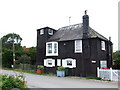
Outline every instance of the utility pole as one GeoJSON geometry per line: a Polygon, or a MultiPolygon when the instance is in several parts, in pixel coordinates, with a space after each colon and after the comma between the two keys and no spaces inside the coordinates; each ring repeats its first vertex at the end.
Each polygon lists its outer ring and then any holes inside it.
{"type": "Polygon", "coordinates": [[[14,40],[14,32],[13,34],[13,63],[12,68],[16,67],[15,66],[15,51],[14,40]]]}
{"type": "Polygon", "coordinates": [[[71,17],[69,17],[69,27],[70,25],[70,21],[71,17]]]}

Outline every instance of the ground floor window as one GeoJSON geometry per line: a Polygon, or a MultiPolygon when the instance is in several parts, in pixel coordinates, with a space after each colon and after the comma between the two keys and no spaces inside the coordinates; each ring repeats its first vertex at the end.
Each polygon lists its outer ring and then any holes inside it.
{"type": "Polygon", "coordinates": [[[76,60],[71,58],[66,58],[68,59],[62,59],[62,66],[64,67],[71,68],[75,68],[76,66],[76,60]]]}
{"type": "Polygon", "coordinates": [[[55,59],[44,59],[44,66],[49,67],[54,67],[55,65],[55,59]]]}
{"type": "Polygon", "coordinates": [[[100,63],[100,68],[107,67],[107,61],[105,60],[101,60],[100,63]]]}

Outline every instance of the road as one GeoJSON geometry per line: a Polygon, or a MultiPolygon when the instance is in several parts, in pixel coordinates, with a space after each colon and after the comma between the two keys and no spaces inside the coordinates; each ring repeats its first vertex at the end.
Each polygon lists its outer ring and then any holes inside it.
{"type": "MultiPolygon", "coordinates": [[[[82,79],[75,77],[77,78],[73,77],[63,77],[49,76],[45,76],[32,74],[24,73],[26,82],[29,88],[118,88],[118,83],[116,82],[105,81],[95,80],[90,80],[82,79]]],[[[2,70],[2,72],[0,72],[0,73],[4,74],[13,75],[20,74],[20,73],[12,71],[6,70],[2,70]]]]}

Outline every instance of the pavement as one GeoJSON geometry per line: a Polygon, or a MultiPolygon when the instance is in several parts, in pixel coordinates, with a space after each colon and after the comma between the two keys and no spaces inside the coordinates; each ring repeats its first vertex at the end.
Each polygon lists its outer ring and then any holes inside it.
{"type": "MultiPolygon", "coordinates": [[[[29,88],[112,88],[110,89],[115,88],[117,89],[118,87],[118,82],[109,81],[93,80],[90,79],[90,80],[78,78],[79,77],[64,77],[48,76],[39,75],[24,73],[26,84],[27,84],[29,88]]],[[[6,70],[2,70],[2,72],[0,72],[0,73],[4,74],[13,75],[19,75],[20,73],[18,72],[6,70]]]]}

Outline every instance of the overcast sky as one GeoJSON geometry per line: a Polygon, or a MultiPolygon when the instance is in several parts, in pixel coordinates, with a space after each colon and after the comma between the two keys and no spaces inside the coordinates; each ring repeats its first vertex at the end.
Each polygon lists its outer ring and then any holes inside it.
{"type": "Polygon", "coordinates": [[[48,26],[52,28],[56,29],[69,25],[69,16],[71,16],[70,24],[72,25],[73,24],[82,23],[82,17],[84,14],[84,10],[88,10],[89,19],[90,27],[91,27],[99,33],[108,38],[111,36],[113,44],[113,47],[114,51],[118,49],[118,1],[120,0],[0,0],[0,37],[8,33],[12,33],[13,32],[18,34],[23,38],[22,45],[22,46],[33,47],[31,46],[36,46],[36,40],[37,34],[36,30],[40,28],[48,26]]]}

